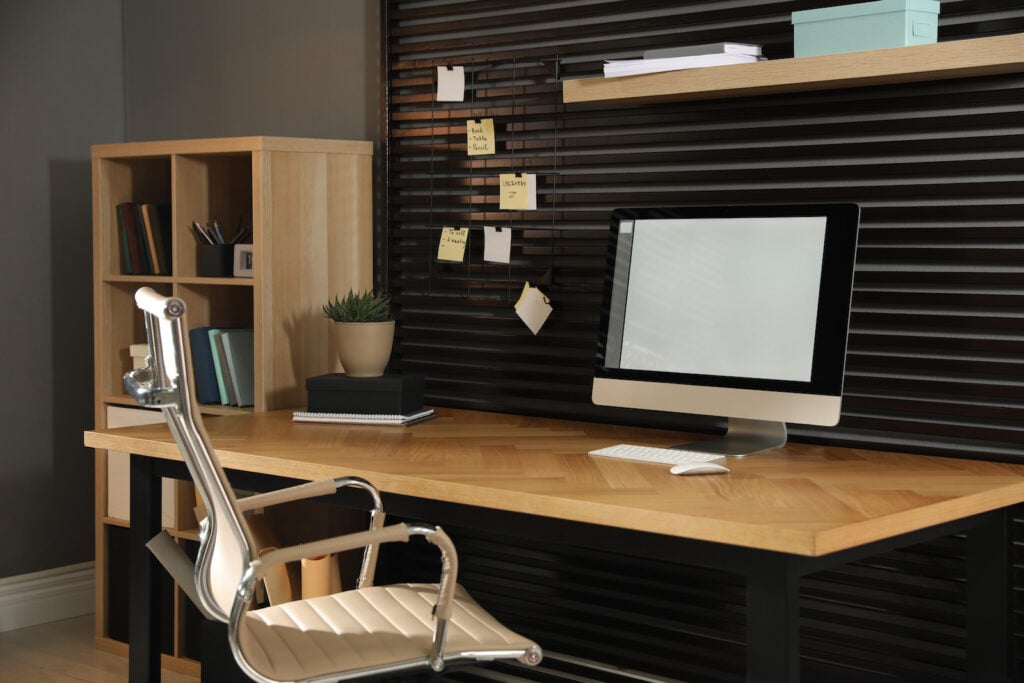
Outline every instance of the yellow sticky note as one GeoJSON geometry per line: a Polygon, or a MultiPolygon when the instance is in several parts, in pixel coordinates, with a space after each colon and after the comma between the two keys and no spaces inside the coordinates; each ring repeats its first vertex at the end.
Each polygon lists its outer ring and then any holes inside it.
{"type": "Polygon", "coordinates": [[[536,210],[536,174],[522,173],[499,174],[499,205],[501,209],[512,210],[536,210]]]}
{"type": "Polygon", "coordinates": [[[437,254],[437,260],[457,262],[462,262],[468,237],[469,229],[465,228],[443,227],[437,254]]]}
{"type": "Polygon", "coordinates": [[[516,313],[533,334],[537,335],[553,310],[548,297],[535,287],[526,282],[519,299],[514,306],[516,313]]]}
{"type": "Polygon", "coordinates": [[[487,118],[476,120],[468,120],[466,128],[467,140],[467,154],[471,156],[478,155],[495,154],[495,140],[493,119],[487,118]]]}

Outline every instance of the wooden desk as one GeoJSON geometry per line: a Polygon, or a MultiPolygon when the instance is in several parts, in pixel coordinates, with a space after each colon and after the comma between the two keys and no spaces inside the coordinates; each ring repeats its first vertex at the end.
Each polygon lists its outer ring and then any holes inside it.
{"type": "MultiPolygon", "coordinates": [[[[291,423],[289,411],[207,419],[206,427],[223,466],[229,470],[305,480],[344,475],[364,476],[387,494],[531,516],[570,525],[600,525],[601,533],[562,537],[595,545],[634,533],[654,540],[659,553],[685,550],[688,563],[725,569],[747,576],[748,681],[799,681],[798,579],[805,574],[931,538],[964,531],[968,533],[969,681],[1007,681],[1009,666],[1009,606],[1006,601],[1010,564],[1005,508],[1024,501],[1024,466],[790,443],[782,450],[727,462],[733,472],[719,476],[671,476],[665,467],[587,457],[587,450],[619,442],[668,445],[681,439],[673,432],[439,408],[437,419],[404,428],[291,423]]],[[[132,462],[132,543],[136,549],[159,528],[159,462],[181,460],[166,427],[161,425],[86,432],[85,445],[143,455],[132,462]]],[[[142,637],[133,624],[131,647],[133,654],[142,637]]],[[[146,609],[133,598],[131,612],[146,609]]],[[[138,645],[155,653],[154,643],[138,645]]]]}

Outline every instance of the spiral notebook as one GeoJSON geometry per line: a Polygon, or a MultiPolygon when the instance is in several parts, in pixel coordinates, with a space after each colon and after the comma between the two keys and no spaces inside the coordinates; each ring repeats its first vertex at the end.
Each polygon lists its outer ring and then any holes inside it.
{"type": "Polygon", "coordinates": [[[435,415],[433,409],[426,409],[409,415],[395,414],[332,413],[324,412],[294,411],[293,416],[293,422],[306,422],[352,424],[394,425],[403,426],[430,419],[435,415]]]}

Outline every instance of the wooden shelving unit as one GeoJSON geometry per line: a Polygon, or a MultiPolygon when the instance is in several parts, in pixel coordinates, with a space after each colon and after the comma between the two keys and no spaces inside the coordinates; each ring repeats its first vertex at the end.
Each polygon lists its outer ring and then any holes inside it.
{"type": "MultiPolygon", "coordinates": [[[[217,415],[300,406],[305,403],[305,378],[340,369],[329,339],[329,323],[320,308],[330,295],[372,286],[372,142],[264,137],[243,137],[99,145],[92,147],[94,299],[95,424],[100,428],[108,426],[108,409],[137,406],[122,390],[122,376],[133,366],[128,346],[146,341],[143,320],[132,299],[137,288],[144,285],[187,301],[189,326],[248,327],[254,328],[254,407],[246,408],[211,405],[200,407],[205,414],[217,415]],[[116,206],[123,202],[145,202],[171,205],[171,273],[165,276],[122,274],[116,206]],[[202,224],[215,219],[231,231],[239,222],[253,226],[253,278],[203,277],[197,271],[196,242],[188,226],[194,220],[202,224]]],[[[114,584],[124,569],[115,565],[126,561],[110,547],[128,527],[126,504],[109,514],[114,500],[126,501],[126,458],[119,460],[103,451],[96,455],[96,492],[97,646],[125,654],[127,645],[111,633],[119,617],[111,614],[126,587],[114,584]]],[[[175,484],[170,493],[175,505],[163,517],[170,533],[183,544],[196,541],[191,485],[175,484]]],[[[174,589],[171,652],[164,657],[166,666],[196,675],[199,664],[186,658],[185,599],[174,589]]]]}
{"type": "Polygon", "coordinates": [[[767,61],[615,78],[590,78],[564,81],[563,98],[564,103],[609,102],[633,104],[715,99],[904,83],[1002,74],[1024,71],[1024,33],[879,50],[767,61]]]}

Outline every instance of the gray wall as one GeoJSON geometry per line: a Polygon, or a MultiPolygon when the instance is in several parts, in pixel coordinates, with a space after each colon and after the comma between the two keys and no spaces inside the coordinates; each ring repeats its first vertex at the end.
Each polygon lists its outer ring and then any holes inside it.
{"type": "Polygon", "coordinates": [[[82,427],[92,426],[91,218],[90,143],[122,140],[124,123],[120,0],[0,0],[0,208],[0,405],[0,539],[0,578],[85,561],[93,557],[93,457],[82,445],[82,427]]]}
{"type": "Polygon", "coordinates": [[[375,0],[175,0],[132,0],[125,3],[125,63],[128,141],[250,135],[273,135],[367,140],[379,138],[379,3],[375,0]]]}
{"type": "Polygon", "coordinates": [[[91,453],[82,446],[82,430],[92,426],[92,346],[90,144],[126,141],[249,135],[273,135],[377,140],[379,136],[379,21],[377,0],[89,0],[0,0],[0,117],[4,154],[0,157],[1,297],[4,315],[0,327],[0,430],[0,497],[5,511],[0,516],[0,578],[90,560],[93,556],[93,467],[91,453]]]}

